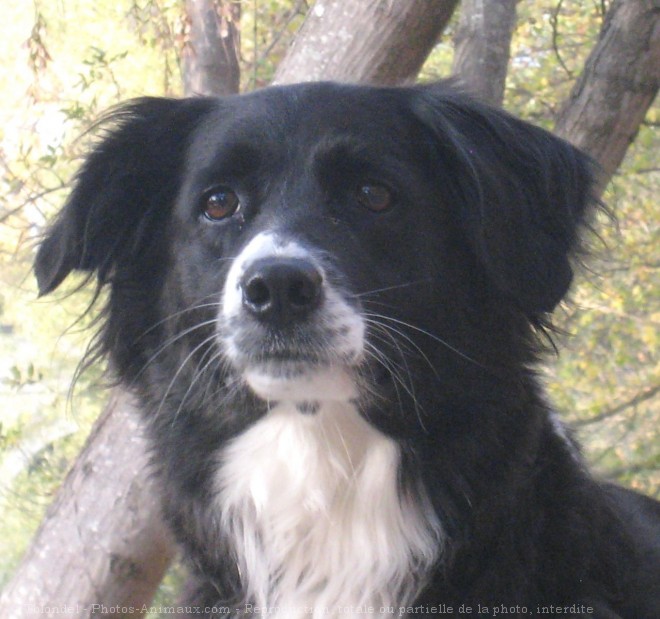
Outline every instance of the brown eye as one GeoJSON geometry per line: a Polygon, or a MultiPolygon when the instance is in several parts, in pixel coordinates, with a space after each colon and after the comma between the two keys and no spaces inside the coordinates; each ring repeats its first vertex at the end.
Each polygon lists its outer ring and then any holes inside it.
{"type": "Polygon", "coordinates": [[[240,205],[240,201],[236,193],[227,187],[218,187],[207,193],[203,206],[203,212],[205,217],[212,221],[218,221],[229,217],[235,213],[240,205]]]}
{"type": "Polygon", "coordinates": [[[374,212],[381,212],[386,210],[392,205],[392,195],[389,189],[383,185],[373,184],[365,184],[358,187],[357,194],[357,201],[363,206],[374,212]]]}

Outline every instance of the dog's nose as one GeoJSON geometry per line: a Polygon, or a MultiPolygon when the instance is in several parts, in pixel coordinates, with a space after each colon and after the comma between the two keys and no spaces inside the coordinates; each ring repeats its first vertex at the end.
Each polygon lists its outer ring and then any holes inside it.
{"type": "Polygon", "coordinates": [[[322,294],[322,276],[318,268],[309,261],[302,258],[284,258],[279,257],[259,259],[247,268],[240,282],[243,306],[247,311],[260,320],[267,321],[280,326],[305,318],[320,304],[322,294]]]}

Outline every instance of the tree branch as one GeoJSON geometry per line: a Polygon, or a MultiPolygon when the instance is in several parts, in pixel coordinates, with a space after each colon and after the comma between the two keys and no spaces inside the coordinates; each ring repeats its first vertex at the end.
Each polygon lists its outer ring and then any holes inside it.
{"type": "Polygon", "coordinates": [[[484,101],[498,106],[502,103],[510,53],[510,45],[516,22],[516,6],[519,0],[464,0],[461,4],[461,15],[455,38],[455,51],[452,73],[467,90],[484,101]]]}
{"type": "Polygon", "coordinates": [[[627,410],[655,397],[660,391],[660,384],[659,384],[642,391],[628,400],[611,408],[605,410],[598,414],[590,418],[577,420],[572,422],[573,427],[581,427],[593,424],[615,416],[627,410]]]}
{"type": "Polygon", "coordinates": [[[41,605],[90,609],[92,605],[139,607],[149,603],[172,557],[173,543],[160,517],[158,494],[152,487],[154,482],[147,469],[148,451],[134,404],[124,391],[116,390],[105,411],[96,422],[83,450],[66,478],[19,567],[0,597],[0,616],[15,619],[34,617],[41,605]]]}
{"type": "Polygon", "coordinates": [[[207,95],[220,96],[238,93],[240,84],[239,49],[239,37],[240,3],[233,0],[186,0],[186,11],[189,24],[189,35],[184,47],[183,56],[184,69],[183,73],[184,89],[185,95],[207,95]]]}
{"type": "Polygon", "coordinates": [[[633,475],[638,473],[658,471],[660,467],[655,461],[651,460],[628,466],[621,467],[614,469],[605,471],[604,475],[607,479],[616,480],[624,475],[633,475]]]}
{"type": "Polygon", "coordinates": [[[558,42],[559,38],[559,16],[563,2],[563,0],[558,0],[557,4],[553,11],[551,11],[550,18],[552,29],[552,45],[554,54],[559,64],[571,80],[573,77],[573,72],[567,67],[559,50],[558,42]]]}
{"type": "Polygon", "coordinates": [[[587,59],[584,69],[556,121],[555,132],[590,154],[602,167],[601,190],[605,187],[622,161],[629,146],[633,141],[648,109],[656,96],[660,82],[660,8],[655,0],[614,0],[605,18],[598,42],[587,59]]]}
{"type": "Polygon", "coordinates": [[[333,2],[318,0],[309,11],[301,29],[276,73],[274,83],[285,83],[323,79],[392,85],[413,81],[430,51],[448,22],[457,4],[457,0],[370,0],[333,2]]]}

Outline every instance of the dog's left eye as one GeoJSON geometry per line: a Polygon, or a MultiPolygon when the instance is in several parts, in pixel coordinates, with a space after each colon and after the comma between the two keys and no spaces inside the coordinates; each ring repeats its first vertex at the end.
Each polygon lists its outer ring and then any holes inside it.
{"type": "Polygon", "coordinates": [[[383,185],[375,184],[363,184],[357,188],[357,201],[363,206],[374,212],[381,212],[387,210],[392,204],[393,199],[391,191],[383,185]]]}
{"type": "Polygon", "coordinates": [[[234,214],[238,209],[240,205],[240,200],[236,193],[228,187],[217,187],[207,193],[204,199],[203,206],[203,214],[208,220],[217,221],[227,218],[234,214]]]}

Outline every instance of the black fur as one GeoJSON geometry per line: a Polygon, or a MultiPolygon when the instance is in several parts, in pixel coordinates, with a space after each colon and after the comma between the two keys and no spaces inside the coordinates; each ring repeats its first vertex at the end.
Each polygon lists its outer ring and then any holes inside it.
{"type": "Polygon", "coordinates": [[[107,131],[81,168],[71,196],[38,251],[36,270],[41,295],[54,291],[73,269],[88,272],[110,291],[99,341],[122,381],[139,394],[153,443],[153,460],[164,483],[164,511],[200,578],[196,603],[220,606],[241,599],[241,583],[230,553],[208,514],[215,460],[220,447],[266,413],[267,406],[238,381],[233,370],[214,356],[213,323],[229,262],[255,233],[273,223],[326,252],[334,274],[364,309],[398,320],[399,343],[372,339],[383,355],[406,368],[415,400],[371,366],[375,397],[362,405],[362,415],[401,444],[405,457],[400,479],[403,487],[422,484],[448,536],[445,553],[416,604],[415,618],[438,616],[430,607],[451,606],[455,616],[478,616],[478,606],[508,610],[508,616],[543,616],[543,607],[576,606],[546,616],[646,619],[660,617],[660,511],[656,502],[591,478],[572,444],[557,433],[532,368],[541,351],[537,330],[569,289],[580,233],[591,208],[592,165],[582,153],[547,132],[465,98],[444,84],[398,89],[310,84],[269,89],[237,98],[180,100],[142,99],[129,104],[108,118],[107,131]],[[231,184],[240,193],[244,209],[235,221],[212,224],[201,217],[201,195],[215,183],[231,184]],[[373,213],[355,204],[352,189],[365,180],[387,183],[395,202],[386,212],[373,213]]]}

